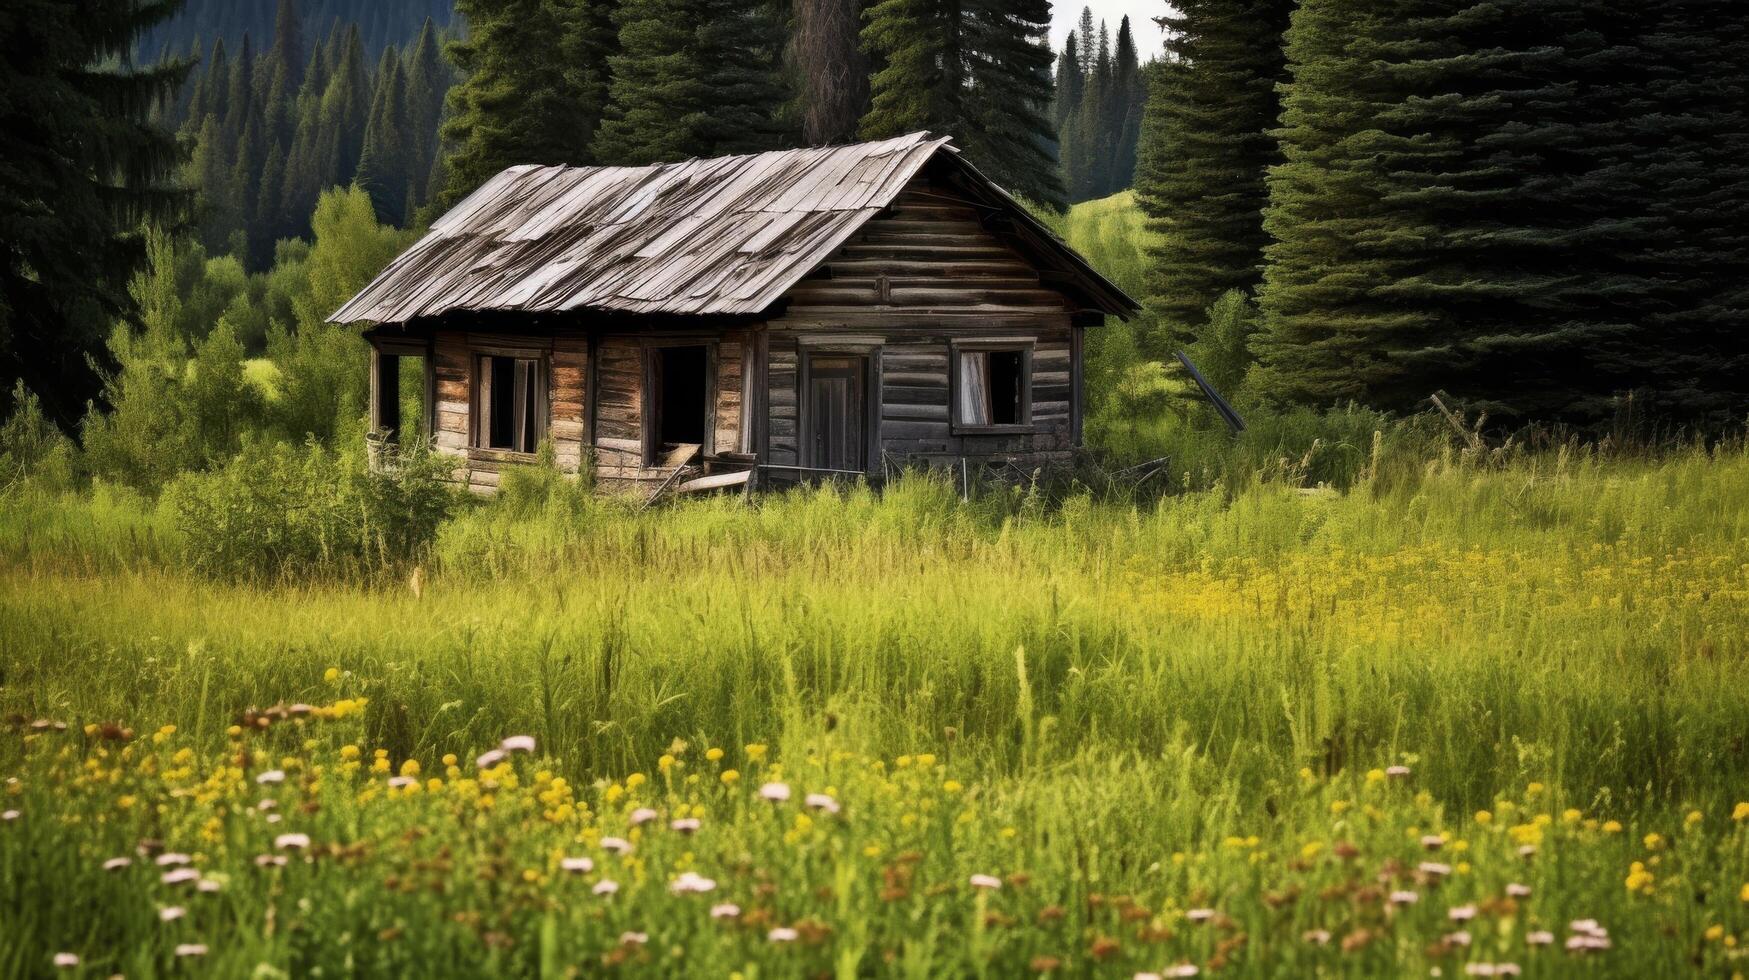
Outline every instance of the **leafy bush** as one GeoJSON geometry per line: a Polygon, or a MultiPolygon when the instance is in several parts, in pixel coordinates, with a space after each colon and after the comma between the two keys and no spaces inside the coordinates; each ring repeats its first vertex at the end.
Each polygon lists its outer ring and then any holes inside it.
{"type": "Polygon", "coordinates": [[[196,570],[215,577],[271,580],[323,576],[356,577],[398,567],[421,558],[455,501],[455,492],[445,481],[449,465],[438,455],[418,448],[400,455],[393,466],[374,470],[365,466],[361,452],[332,452],[313,442],[304,448],[283,444],[254,444],[219,471],[183,474],[164,493],[185,541],[183,559],[196,570]]]}

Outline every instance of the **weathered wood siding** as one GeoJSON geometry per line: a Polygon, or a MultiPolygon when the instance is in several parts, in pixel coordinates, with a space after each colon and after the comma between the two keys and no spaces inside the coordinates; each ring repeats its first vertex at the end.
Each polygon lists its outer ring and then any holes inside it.
{"type": "Polygon", "coordinates": [[[798,449],[799,361],[809,342],[831,334],[871,336],[882,341],[874,352],[880,384],[880,445],[884,456],[910,462],[993,457],[1048,459],[1066,454],[1074,446],[1072,321],[1076,306],[1065,294],[1043,283],[1031,261],[982,224],[980,210],[922,175],[909,183],[890,213],[872,221],[828,259],[822,270],[790,291],[784,312],[767,323],[766,459],[773,463],[796,466],[804,462],[798,449]],[[951,419],[951,352],[954,339],[975,340],[1001,336],[1032,340],[1032,432],[996,434],[955,434],[951,419]]]}

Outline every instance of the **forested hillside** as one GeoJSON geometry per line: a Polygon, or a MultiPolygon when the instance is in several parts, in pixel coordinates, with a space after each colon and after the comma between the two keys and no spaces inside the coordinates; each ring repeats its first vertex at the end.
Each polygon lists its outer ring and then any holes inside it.
{"type": "MultiPolygon", "coordinates": [[[[180,54],[197,47],[203,50],[221,39],[235,52],[246,35],[253,38],[258,47],[274,35],[279,14],[278,0],[186,0],[179,14],[144,31],[135,43],[136,59],[150,60],[180,54]]],[[[405,46],[417,36],[427,18],[443,28],[452,24],[454,0],[303,0],[298,6],[299,28],[305,36],[324,36],[337,24],[357,26],[366,55],[374,60],[387,45],[405,46]]]]}

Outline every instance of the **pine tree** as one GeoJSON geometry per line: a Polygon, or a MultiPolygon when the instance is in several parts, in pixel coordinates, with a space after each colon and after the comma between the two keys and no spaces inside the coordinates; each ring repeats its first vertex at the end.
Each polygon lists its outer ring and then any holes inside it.
{"type": "Polygon", "coordinates": [[[295,92],[302,82],[305,58],[302,21],[297,11],[296,0],[279,0],[276,12],[273,41],[269,57],[276,69],[285,71],[283,87],[287,92],[295,92]]]}
{"type": "Polygon", "coordinates": [[[1749,208],[1741,150],[1745,131],[1741,92],[1744,17],[1692,21],[1685,6],[1568,0],[1532,5],[1408,3],[1384,17],[1354,0],[1307,0],[1289,33],[1290,83],[1280,135],[1287,160],[1270,174],[1269,248],[1259,382],[1282,397],[1319,404],[1348,396],[1390,408],[1412,408],[1436,390],[1503,422],[1557,418],[1598,425],[1617,413],[1617,394],[1636,388],[1683,421],[1715,421],[1745,405],[1745,344],[1730,297],[1749,271],[1741,229],[1749,208]],[[1724,56],[1683,59],[1682,68],[1647,54],[1646,45],[1724,56]]]}
{"type": "Polygon", "coordinates": [[[621,51],[611,59],[613,74],[609,113],[594,146],[602,162],[629,165],[772,149],[786,141],[774,119],[787,94],[780,84],[779,63],[782,42],[776,21],[768,8],[738,0],[626,0],[617,13],[621,51]]]}
{"type": "Polygon", "coordinates": [[[1276,85],[1284,79],[1283,36],[1294,0],[1182,0],[1168,19],[1167,63],[1153,73],[1148,102],[1149,140],[1139,148],[1135,187],[1150,230],[1160,237],[1148,286],[1148,306],[1156,324],[1143,341],[1157,359],[1194,340],[1208,308],[1229,289],[1252,289],[1260,279],[1265,236],[1262,221],[1266,168],[1280,159],[1275,140],[1269,133],[1280,113],[1276,85]]]}
{"type": "Polygon", "coordinates": [[[1113,60],[1112,105],[1108,112],[1108,124],[1113,134],[1114,153],[1107,193],[1115,193],[1131,186],[1134,179],[1137,150],[1145,94],[1138,55],[1131,30],[1130,20],[1127,15],[1121,19],[1113,60]]]}
{"type": "Polygon", "coordinates": [[[1066,38],[1064,47],[1058,58],[1056,71],[1053,108],[1053,122],[1060,133],[1069,116],[1078,109],[1086,76],[1080,59],[1078,42],[1075,32],[1071,31],[1066,38]]]}
{"type": "Polygon", "coordinates": [[[398,53],[391,47],[385,49],[375,80],[372,106],[364,138],[362,151],[354,181],[370,195],[375,215],[381,223],[399,226],[409,217],[403,210],[406,202],[408,183],[406,87],[398,53]]]}
{"type": "Polygon", "coordinates": [[[871,108],[859,127],[864,138],[879,139],[925,129],[953,136],[973,163],[1006,189],[1052,208],[1062,208],[1064,197],[1056,163],[1055,133],[1050,119],[1053,55],[1048,45],[1049,5],[1047,0],[883,0],[869,10],[863,36],[865,45],[885,61],[872,80],[871,108]]]}
{"type": "Polygon", "coordinates": [[[597,0],[458,0],[457,10],[468,18],[469,36],[449,43],[448,54],[464,77],[449,93],[450,116],[441,129],[449,151],[445,164],[447,178],[439,204],[447,208],[506,167],[519,164],[586,164],[594,161],[588,147],[599,118],[600,106],[588,104],[576,87],[574,72],[566,72],[565,49],[572,31],[584,28],[597,0]]]}
{"type": "Polygon", "coordinates": [[[152,104],[172,97],[190,67],[179,61],[139,69],[127,59],[139,35],[174,12],[176,3],[96,0],[76,5],[48,0],[9,0],[0,42],[7,55],[0,63],[0,181],[0,377],[20,379],[58,423],[69,428],[100,385],[92,363],[107,364],[105,339],[116,317],[133,311],[126,283],[145,258],[141,222],[175,222],[187,206],[188,196],[170,185],[184,156],[173,136],[146,123],[152,104]]]}

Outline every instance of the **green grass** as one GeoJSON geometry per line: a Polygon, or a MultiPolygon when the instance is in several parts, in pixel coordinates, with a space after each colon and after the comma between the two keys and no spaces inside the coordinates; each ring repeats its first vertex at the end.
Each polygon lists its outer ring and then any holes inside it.
{"type": "Polygon", "coordinates": [[[1586,964],[1610,976],[1662,975],[1700,962],[1728,973],[1726,948],[1704,930],[1749,931],[1749,833],[1731,815],[1749,783],[1743,724],[1749,717],[1749,458],[1737,448],[1640,459],[1561,453],[1484,466],[1450,457],[1362,470],[1346,494],[1270,482],[1181,495],[1138,509],[1076,497],[1055,508],[1012,499],[962,505],[947,483],[913,477],[888,490],[692,502],[652,512],[551,489],[464,510],[444,526],[415,586],[404,568],[363,583],[214,584],[183,571],[176,525],[138,498],[13,491],[0,500],[0,634],[7,638],[2,711],[69,723],[70,732],[8,739],[0,751],[23,822],[0,831],[0,908],[9,922],[0,969],[36,973],[61,949],[137,976],[172,970],[168,936],[213,946],[208,968],[232,976],[263,962],[294,972],[440,972],[464,961],[494,973],[616,966],[646,972],[1013,974],[1053,956],[1063,972],[1121,975],[1183,961],[1254,976],[1325,971],[1408,973],[1509,959],[1563,973],[1574,960],[1524,949],[1524,931],[1601,918],[1617,947],[1586,964]],[[445,752],[470,758],[512,732],[536,737],[548,771],[570,781],[578,813],[550,826],[528,762],[502,810],[482,812],[472,765],[420,800],[388,800],[381,775],[335,773],[344,742],[442,776],[445,752]],[[682,843],[651,840],[616,906],[565,887],[554,855],[576,849],[609,866],[593,837],[627,831],[626,773],[651,773],[679,738],[700,784],[658,780],[633,797],[664,815],[699,804],[708,829],[682,843]],[[270,887],[250,858],[271,843],[243,768],[330,769],[283,823],[342,849],[270,887]],[[150,875],[105,877],[95,865],[138,835],[161,838],[228,882],[176,930],[158,929],[150,908],[179,898],[150,875]],[[750,784],[763,767],[738,747],[767,741],[800,792],[836,790],[850,817],[796,832],[794,801],[777,818],[706,768],[703,747],[725,745],[750,784]],[[234,741],[226,730],[246,707],[368,697],[360,717],[234,741]],[[665,889],[684,868],[713,876],[750,917],[725,933],[665,889]],[[93,750],[79,730],[107,720],[175,736],[95,761],[116,783],[69,775],[93,750]],[[1440,888],[1415,879],[1421,833],[1464,839],[1474,865],[1440,888]],[[383,884],[448,841],[444,898],[407,896],[383,884]],[[889,787],[900,755],[937,755],[928,794],[950,779],[965,784],[921,811],[922,786],[889,787]],[[1446,905],[1483,901],[1472,948],[1440,948],[1446,905]],[[1378,875],[1425,898],[1413,911],[1385,912],[1378,875]],[[1515,856],[1537,813],[1552,821],[1534,861],[1515,856]],[[968,887],[972,873],[1031,876],[994,894],[968,887]],[[1623,888],[1631,861],[1655,858],[1648,893],[1623,888]],[[1364,775],[1397,762],[1414,770],[1406,785],[1364,775]],[[798,926],[799,946],[765,942],[766,926],[798,926]],[[649,931],[651,944],[629,952],[616,942],[624,929],[649,931]],[[1522,877],[1532,900],[1503,904],[1499,889],[1522,877]],[[1183,911],[1214,906],[1224,919],[1200,930],[1183,911]],[[164,808],[114,809],[125,789],[164,808]],[[1308,948],[1303,931],[1332,930],[1333,947],[1308,948]],[[882,897],[896,876],[912,875],[903,899],[882,897]],[[297,925],[257,938],[264,917],[297,925]],[[394,940],[340,950],[386,930],[394,940]],[[1106,904],[1127,895],[1145,914],[1106,904]]]}

